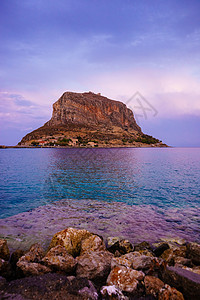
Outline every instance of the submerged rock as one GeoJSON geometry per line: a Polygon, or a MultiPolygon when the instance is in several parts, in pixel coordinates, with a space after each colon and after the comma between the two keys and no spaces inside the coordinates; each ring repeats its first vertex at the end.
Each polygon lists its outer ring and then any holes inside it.
{"type": "Polygon", "coordinates": [[[64,246],[69,254],[70,254],[74,257],[78,256],[80,254],[81,246],[81,242],[85,239],[93,235],[93,234],[88,231],[84,229],[77,229],[69,227],[69,228],[66,229],[59,232],[54,235],[50,244],[49,249],[54,247],[58,245],[64,246]]]}
{"type": "Polygon", "coordinates": [[[7,243],[7,241],[3,239],[0,239],[0,258],[1,258],[5,260],[9,260],[10,254],[9,249],[7,243]]]}
{"type": "Polygon", "coordinates": [[[45,265],[53,270],[63,271],[67,273],[70,273],[74,271],[76,266],[76,261],[73,257],[72,255],[68,254],[67,249],[66,251],[65,247],[59,245],[55,247],[50,249],[46,255],[42,260],[42,261],[45,265]]]}

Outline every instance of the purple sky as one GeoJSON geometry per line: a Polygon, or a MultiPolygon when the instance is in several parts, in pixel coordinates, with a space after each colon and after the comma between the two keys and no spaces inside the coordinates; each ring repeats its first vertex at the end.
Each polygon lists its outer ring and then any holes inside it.
{"type": "Polygon", "coordinates": [[[41,126],[51,117],[52,105],[65,91],[74,91],[79,92],[90,91],[99,92],[112,99],[121,100],[134,110],[138,121],[144,132],[152,135],[173,146],[200,146],[200,0],[194,0],[100,0],[1,0],[0,6],[0,144],[12,145],[17,144],[25,134],[41,126]],[[138,90],[144,98],[138,99],[145,110],[144,115],[137,98],[131,98],[138,90]]]}

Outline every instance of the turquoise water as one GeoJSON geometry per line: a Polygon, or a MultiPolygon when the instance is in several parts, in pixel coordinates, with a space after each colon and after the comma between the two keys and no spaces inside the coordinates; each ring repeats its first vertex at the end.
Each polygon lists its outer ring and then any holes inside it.
{"type": "Polygon", "coordinates": [[[108,202],[122,202],[133,205],[151,205],[164,211],[170,208],[194,208],[198,211],[200,204],[200,148],[138,148],[94,149],[52,149],[4,149],[0,150],[0,168],[1,172],[0,187],[0,218],[4,218],[62,199],[80,200],[81,207],[81,199],[85,199],[98,200],[108,202]]]}

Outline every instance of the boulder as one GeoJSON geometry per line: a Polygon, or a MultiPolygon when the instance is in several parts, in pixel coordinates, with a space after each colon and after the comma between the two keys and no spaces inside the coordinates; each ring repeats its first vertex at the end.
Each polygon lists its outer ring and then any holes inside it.
{"type": "Polygon", "coordinates": [[[50,249],[46,255],[42,260],[42,261],[45,265],[53,270],[57,271],[63,271],[67,273],[72,273],[75,269],[76,265],[76,261],[73,257],[72,255],[68,254],[68,253],[65,247],[59,245],[55,247],[50,249]]]}
{"type": "Polygon", "coordinates": [[[113,257],[113,258],[111,262],[111,269],[112,269],[117,266],[123,266],[131,268],[132,262],[129,260],[121,256],[122,257],[113,257]]]}
{"type": "Polygon", "coordinates": [[[105,251],[106,249],[105,243],[104,243],[103,239],[96,235],[91,235],[91,236],[81,241],[81,245],[80,254],[81,255],[87,252],[94,251],[105,251]]]}
{"type": "Polygon", "coordinates": [[[132,293],[136,293],[138,288],[138,280],[143,280],[144,276],[144,273],[128,268],[121,266],[119,267],[115,267],[110,273],[107,279],[107,285],[113,285],[125,292],[132,293]]]}
{"type": "Polygon", "coordinates": [[[96,252],[98,251],[91,251],[93,252],[86,253],[76,258],[77,264],[76,273],[78,277],[85,277],[93,281],[100,281],[98,282],[104,281],[104,280],[108,275],[110,271],[111,267],[111,262],[113,255],[107,251],[102,251],[96,252]]]}
{"type": "Polygon", "coordinates": [[[114,245],[115,243],[120,241],[120,237],[107,237],[107,240],[106,240],[108,248],[114,245]]]}
{"type": "MultiPolygon", "coordinates": [[[[70,284],[69,284],[67,289],[70,294],[80,296],[82,300],[83,299],[94,300],[98,300],[98,293],[91,281],[86,278],[76,278],[74,277],[71,281],[70,279],[70,284]]],[[[69,278],[68,276],[67,278],[69,278]]]]}
{"type": "Polygon", "coordinates": [[[184,266],[182,266],[182,268],[189,271],[200,275],[200,266],[194,267],[195,268],[191,268],[184,266]]]}
{"type": "Polygon", "coordinates": [[[110,253],[115,253],[117,251],[121,254],[125,254],[133,251],[133,246],[129,241],[125,239],[122,239],[118,241],[112,245],[113,246],[108,247],[108,251],[112,252],[110,253]]]}
{"type": "Polygon", "coordinates": [[[9,260],[10,254],[9,249],[7,243],[7,241],[3,239],[0,239],[0,258],[1,258],[5,260],[9,260]]]}
{"type": "Polygon", "coordinates": [[[153,257],[156,255],[152,254],[154,253],[146,249],[143,250],[139,250],[139,252],[140,254],[146,256],[153,257]]]}
{"type": "Polygon", "coordinates": [[[5,277],[5,278],[10,280],[11,278],[12,280],[13,275],[13,271],[9,262],[4,260],[0,258],[0,276],[5,277]]]}
{"type": "Polygon", "coordinates": [[[161,289],[159,293],[158,300],[184,300],[183,294],[174,288],[169,286],[170,285],[165,285],[164,288],[161,289]]]}
{"type": "Polygon", "coordinates": [[[186,244],[187,250],[187,257],[193,260],[192,261],[192,262],[197,265],[200,265],[200,245],[196,243],[191,243],[193,242],[186,244]]]}
{"type": "Polygon", "coordinates": [[[174,258],[174,262],[175,266],[180,267],[184,266],[191,267],[193,266],[192,261],[191,259],[186,258],[178,256],[174,258]]]}
{"type": "Polygon", "coordinates": [[[28,252],[24,255],[20,257],[19,261],[33,262],[37,263],[40,262],[44,255],[44,253],[43,249],[40,244],[35,243],[37,244],[33,244],[30,248],[28,252]]]}
{"type": "Polygon", "coordinates": [[[154,252],[155,256],[159,257],[160,256],[162,255],[164,251],[170,248],[168,244],[169,243],[162,243],[157,247],[155,248],[153,252],[154,252]]]}
{"type": "Polygon", "coordinates": [[[170,265],[174,265],[174,260],[175,262],[176,257],[181,257],[186,258],[186,246],[179,246],[181,247],[176,247],[165,250],[161,256],[161,258],[162,258],[170,265]]]}
{"type": "Polygon", "coordinates": [[[134,247],[134,251],[147,250],[148,250],[152,251],[152,247],[151,246],[148,242],[144,241],[140,243],[135,245],[134,247]]]}
{"type": "Polygon", "coordinates": [[[115,299],[118,300],[128,300],[129,298],[123,295],[122,291],[120,289],[113,285],[109,285],[111,286],[103,286],[100,291],[102,298],[102,299],[111,300],[115,299]]]}
{"type": "Polygon", "coordinates": [[[159,278],[152,276],[146,276],[144,280],[145,290],[147,295],[151,295],[155,297],[156,298],[157,298],[160,292],[160,291],[164,286],[165,285],[163,281],[162,282],[159,278]]]}
{"type": "Polygon", "coordinates": [[[200,298],[200,275],[194,273],[184,269],[175,267],[167,267],[165,271],[162,276],[163,276],[162,280],[171,286],[174,287],[181,292],[182,292],[184,297],[189,300],[199,300],[200,298]]]}
{"type": "Polygon", "coordinates": [[[148,256],[140,255],[142,256],[135,257],[132,261],[132,268],[138,270],[146,270],[151,268],[155,260],[154,258],[148,256]]]}
{"type": "Polygon", "coordinates": [[[17,266],[20,269],[24,276],[33,276],[46,274],[51,272],[51,270],[50,268],[43,265],[39,263],[29,262],[21,260],[22,261],[18,261],[17,266]]]}
{"type": "Polygon", "coordinates": [[[58,245],[64,246],[69,254],[70,254],[74,257],[78,256],[80,254],[81,246],[81,242],[85,239],[93,235],[93,234],[88,231],[84,229],[77,229],[69,227],[69,228],[66,229],[59,232],[54,235],[50,244],[49,249],[50,249],[58,245]]]}

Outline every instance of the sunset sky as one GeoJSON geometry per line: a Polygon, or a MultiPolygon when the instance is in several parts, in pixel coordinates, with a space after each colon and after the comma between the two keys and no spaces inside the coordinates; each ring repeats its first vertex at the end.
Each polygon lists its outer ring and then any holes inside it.
{"type": "Polygon", "coordinates": [[[200,0],[194,0],[88,0],[0,0],[0,144],[13,145],[17,144],[25,134],[43,125],[51,116],[53,103],[66,91],[73,91],[77,92],[92,91],[123,102],[133,109],[139,124],[145,133],[150,134],[173,146],[200,146],[200,0]],[[146,109],[144,114],[135,95],[137,91],[142,96],[140,100],[146,109]]]}

